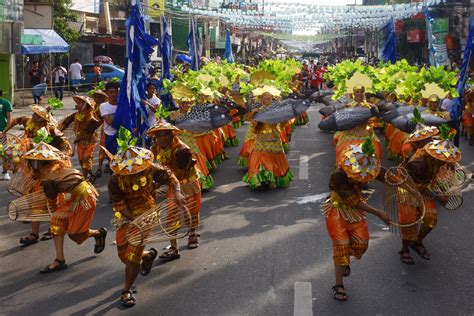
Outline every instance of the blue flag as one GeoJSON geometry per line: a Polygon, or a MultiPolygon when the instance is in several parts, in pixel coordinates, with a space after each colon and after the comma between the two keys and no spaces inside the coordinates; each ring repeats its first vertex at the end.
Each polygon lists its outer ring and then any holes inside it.
{"type": "Polygon", "coordinates": [[[226,60],[230,63],[234,63],[234,57],[232,51],[232,47],[230,35],[230,31],[228,30],[227,29],[226,38],[225,48],[224,59],[226,60]]]}
{"type": "Polygon", "coordinates": [[[163,31],[161,43],[162,71],[162,78],[165,79],[172,79],[172,76],[170,72],[171,64],[171,56],[172,52],[171,43],[171,37],[168,31],[167,26],[166,19],[164,16],[162,17],[163,31]]]}
{"type": "Polygon", "coordinates": [[[191,57],[191,69],[196,71],[199,70],[200,66],[199,45],[199,33],[195,19],[192,17],[190,21],[190,31],[188,37],[187,42],[189,49],[189,54],[191,57]]]}
{"type": "Polygon", "coordinates": [[[474,18],[470,18],[469,31],[463,56],[463,61],[457,86],[457,91],[460,96],[453,100],[454,104],[451,109],[451,119],[459,121],[462,113],[462,98],[464,91],[467,79],[467,70],[469,66],[470,61],[473,56],[474,50],[474,18]]]}
{"type": "Polygon", "coordinates": [[[396,63],[397,57],[396,51],[397,41],[397,37],[396,35],[394,21],[392,17],[383,28],[384,36],[384,47],[382,53],[383,60],[386,62],[389,61],[393,64],[396,63]]]}
{"type": "Polygon", "coordinates": [[[144,132],[148,127],[148,112],[145,105],[141,104],[141,100],[146,99],[146,70],[150,61],[150,57],[153,52],[153,46],[159,45],[159,41],[155,39],[150,35],[145,32],[144,19],[141,7],[140,1],[132,0],[130,14],[126,22],[127,46],[127,56],[125,62],[125,74],[121,83],[117,110],[114,117],[112,126],[117,129],[122,126],[133,132],[136,127],[140,137],[144,132]]]}

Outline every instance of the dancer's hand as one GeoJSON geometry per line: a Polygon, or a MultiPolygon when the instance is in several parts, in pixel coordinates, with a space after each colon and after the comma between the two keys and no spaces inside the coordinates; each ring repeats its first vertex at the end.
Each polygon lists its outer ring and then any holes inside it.
{"type": "Polygon", "coordinates": [[[392,223],[392,221],[384,212],[380,211],[378,215],[379,218],[388,225],[391,225],[392,223]]]}

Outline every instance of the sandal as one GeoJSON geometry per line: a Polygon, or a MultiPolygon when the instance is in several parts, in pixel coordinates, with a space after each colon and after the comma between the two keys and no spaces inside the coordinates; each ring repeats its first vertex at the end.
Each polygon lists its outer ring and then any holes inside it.
{"type": "Polygon", "coordinates": [[[400,260],[402,263],[409,264],[414,264],[414,260],[410,255],[409,251],[401,251],[399,252],[400,256],[400,260]]]}
{"type": "Polygon", "coordinates": [[[422,243],[417,243],[419,244],[410,244],[410,248],[414,250],[420,257],[426,260],[430,260],[431,258],[431,256],[422,243]]]}
{"type": "Polygon", "coordinates": [[[100,254],[105,248],[106,243],[105,242],[107,234],[107,232],[106,228],[103,227],[99,229],[100,234],[101,233],[99,237],[94,237],[96,242],[96,243],[94,246],[94,253],[96,254],[100,254]]]}
{"type": "Polygon", "coordinates": [[[24,237],[20,239],[19,243],[23,245],[24,246],[28,246],[33,244],[38,243],[39,237],[38,235],[34,233],[30,233],[27,237],[24,237]],[[32,236],[34,238],[29,238],[32,236]]]}
{"type": "Polygon", "coordinates": [[[351,269],[349,265],[347,265],[345,269],[345,272],[343,273],[343,277],[349,277],[351,272],[351,269]]]}
{"type": "Polygon", "coordinates": [[[333,296],[335,300],[340,301],[347,301],[347,296],[343,285],[336,285],[332,287],[333,291],[333,296]]]}
{"type": "Polygon", "coordinates": [[[150,248],[149,250],[151,258],[147,260],[142,260],[140,271],[140,274],[144,276],[148,275],[150,272],[152,268],[154,260],[155,260],[158,254],[157,250],[154,248],[150,248]]]}
{"type": "Polygon", "coordinates": [[[48,228],[48,231],[42,235],[41,239],[39,240],[44,241],[49,240],[54,238],[54,236],[50,230],[48,228]]]}
{"type": "Polygon", "coordinates": [[[47,273],[64,270],[68,267],[64,260],[55,259],[53,263],[57,262],[59,264],[57,265],[53,265],[55,266],[51,267],[51,264],[40,270],[40,273],[47,273]]]}
{"type": "Polygon", "coordinates": [[[169,261],[177,259],[181,258],[180,257],[180,255],[177,249],[173,247],[170,247],[168,251],[163,252],[159,257],[159,259],[161,259],[165,261],[169,261]]]}
{"type": "Polygon", "coordinates": [[[97,178],[98,178],[102,176],[102,170],[100,169],[98,169],[95,174],[94,177],[97,178]]]}
{"type": "Polygon", "coordinates": [[[189,249],[193,249],[198,248],[199,244],[198,237],[199,235],[195,233],[193,233],[189,235],[188,240],[188,247],[189,249]]]}
{"type": "Polygon", "coordinates": [[[132,307],[136,305],[136,299],[131,290],[125,290],[121,292],[121,297],[120,301],[123,307],[132,307]]]}

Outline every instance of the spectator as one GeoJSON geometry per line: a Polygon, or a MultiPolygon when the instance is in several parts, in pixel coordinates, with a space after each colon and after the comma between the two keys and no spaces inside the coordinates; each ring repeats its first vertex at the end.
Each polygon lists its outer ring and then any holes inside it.
{"type": "Polygon", "coordinates": [[[62,101],[63,97],[64,86],[66,82],[67,70],[58,63],[56,63],[55,67],[52,71],[53,82],[54,88],[55,97],[62,101]]]}
{"type": "Polygon", "coordinates": [[[34,101],[35,104],[41,104],[42,99],[44,95],[46,95],[48,84],[46,83],[41,83],[32,87],[32,94],[34,101]]]}
{"type": "Polygon", "coordinates": [[[32,87],[42,83],[43,75],[44,75],[41,69],[38,61],[35,61],[32,66],[29,73],[30,78],[30,82],[32,87]]]}
{"type": "Polygon", "coordinates": [[[75,59],[74,63],[70,65],[69,72],[70,70],[71,83],[73,91],[74,94],[78,93],[78,89],[80,84],[80,82],[84,77],[83,68],[82,70],[82,65],[80,64],[78,59],[75,59]]]}
{"type": "Polygon", "coordinates": [[[101,78],[102,68],[99,62],[97,61],[96,60],[94,67],[94,73],[95,75],[94,82],[97,83],[101,81],[101,78]]]}
{"type": "MultiPolygon", "coordinates": [[[[0,90],[0,128],[1,142],[4,143],[5,138],[6,140],[6,135],[3,134],[3,132],[10,123],[11,118],[12,106],[9,100],[5,99],[3,96],[3,92],[4,91],[0,90]]],[[[10,180],[10,177],[7,170],[6,171],[5,166],[4,164],[3,171],[3,175],[2,180],[10,180]]]]}
{"type": "Polygon", "coordinates": [[[156,118],[155,113],[157,109],[161,103],[161,101],[156,95],[156,87],[155,83],[151,82],[147,84],[147,94],[148,116],[148,121],[149,127],[154,127],[156,124],[156,118]]]}
{"type": "MultiPolygon", "coordinates": [[[[108,102],[102,103],[100,106],[100,114],[104,121],[105,147],[111,154],[115,155],[118,151],[118,147],[117,140],[118,132],[112,125],[115,113],[117,109],[118,99],[119,85],[114,82],[108,82],[105,87],[105,92],[108,97],[108,102]]],[[[110,172],[110,166],[106,165],[106,172],[110,172]]]]}

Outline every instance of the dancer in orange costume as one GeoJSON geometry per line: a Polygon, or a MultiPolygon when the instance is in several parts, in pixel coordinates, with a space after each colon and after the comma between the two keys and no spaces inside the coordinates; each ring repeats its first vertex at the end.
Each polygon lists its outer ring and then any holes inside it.
{"type": "MultiPolygon", "coordinates": [[[[189,209],[190,217],[185,220],[189,228],[188,248],[193,249],[199,247],[198,237],[196,230],[200,223],[201,191],[196,162],[193,158],[190,148],[181,141],[176,135],[181,131],[174,126],[161,120],[156,126],[148,130],[147,134],[154,139],[154,144],[152,148],[156,160],[162,165],[170,169],[177,178],[181,186],[181,191],[186,198],[186,202],[195,205],[189,209]]],[[[177,239],[171,241],[171,246],[169,250],[160,256],[160,259],[170,260],[179,258],[177,239]]],[[[168,192],[168,198],[174,198],[174,192],[168,192]]]]}
{"type": "MultiPolygon", "coordinates": [[[[21,124],[24,128],[24,133],[23,137],[27,139],[28,145],[26,149],[31,149],[33,145],[32,139],[35,138],[40,130],[45,131],[52,139],[50,144],[68,156],[70,156],[72,152],[72,148],[67,139],[64,135],[57,127],[56,121],[52,117],[48,110],[41,106],[37,105],[31,105],[30,107],[33,112],[32,117],[23,116],[14,118],[4,132],[5,133],[15,126],[21,124]]],[[[37,243],[39,239],[39,232],[40,222],[32,222],[32,230],[29,235],[20,239],[20,243],[25,246],[37,243]]],[[[47,240],[53,238],[53,234],[49,231],[42,236],[41,240],[47,240]]],[[[35,188],[40,189],[39,185],[35,188]]]]}
{"type": "MultiPolygon", "coordinates": [[[[279,124],[268,124],[252,121],[254,126],[255,140],[248,159],[248,171],[242,180],[247,183],[251,189],[258,189],[265,185],[272,189],[279,187],[287,187],[291,183],[293,176],[289,166],[287,158],[284,151],[281,139],[281,130],[279,124]]],[[[263,107],[271,105],[275,97],[279,97],[280,91],[272,87],[264,87],[259,89],[259,94],[254,93],[255,96],[259,97],[263,107]]]]}
{"type": "Polygon", "coordinates": [[[363,186],[377,178],[381,168],[379,157],[375,153],[373,140],[368,136],[363,144],[361,141],[358,145],[348,144],[344,149],[336,162],[336,168],[331,177],[329,185],[331,192],[330,198],[326,202],[324,210],[328,232],[333,244],[333,256],[336,282],[333,291],[334,298],[339,301],[346,301],[347,297],[343,283],[343,277],[348,277],[350,273],[350,257],[354,256],[359,260],[368,248],[369,236],[368,228],[365,218],[366,212],[376,216],[386,223],[390,223],[384,212],[376,209],[367,204],[362,194],[363,186]]]}
{"type": "Polygon", "coordinates": [[[28,161],[33,173],[33,178],[41,181],[41,186],[47,198],[53,213],[50,225],[51,232],[54,236],[54,241],[56,252],[56,259],[50,264],[39,272],[46,273],[62,270],[67,268],[64,253],[64,237],[66,233],[76,244],[81,244],[86,240],[91,237],[95,239],[94,253],[99,254],[104,250],[107,232],[105,228],[97,230],[91,230],[89,227],[95,212],[98,193],[92,185],[85,180],[80,171],[69,167],[69,157],[65,157],[59,150],[41,141],[22,157],[28,161]],[[60,199],[60,194],[68,194],[68,197],[64,196],[60,199]]]}
{"type": "Polygon", "coordinates": [[[77,143],[77,148],[78,158],[83,174],[85,178],[94,181],[95,179],[93,169],[93,160],[98,137],[97,130],[102,123],[96,118],[92,102],[88,97],[74,96],[73,98],[76,103],[77,112],[71,114],[62,121],[60,125],[61,130],[66,129],[70,124],[74,123],[74,132],[75,136],[74,147],[77,143]]]}
{"type": "Polygon", "coordinates": [[[118,256],[125,265],[125,281],[123,290],[121,294],[121,304],[125,307],[133,307],[136,303],[136,299],[131,289],[139,273],[146,276],[151,271],[154,261],[158,254],[156,249],[152,248],[144,252],[144,246],[134,246],[128,243],[125,235],[130,222],[147,211],[155,207],[156,203],[155,199],[156,191],[161,185],[167,184],[170,190],[174,192],[178,203],[183,206],[179,182],[170,170],[157,163],[153,163],[154,157],[151,151],[141,147],[128,146],[129,141],[124,139],[116,156],[111,158],[110,166],[113,172],[108,184],[108,191],[115,212],[113,222],[117,229],[116,238],[118,256]]]}
{"type": "Polygon", "coordinates": [[[105,147],[105,136],[103,124],[103,120],[100,114],[100,105],[108,101],[108,97],[106,93],[101,90],[93,90],[91,96],[94,101],[94,112],[95,116],[99,121],[102,125],[99,135],[99,153],[98,168],[95,174],[95,178],[101,177],[102,173],[102,169],[103,163],[106,158],[106,154],[102,148],[105,147]]]}

